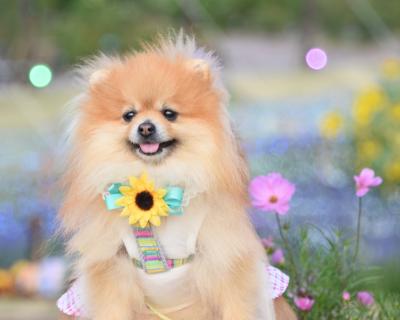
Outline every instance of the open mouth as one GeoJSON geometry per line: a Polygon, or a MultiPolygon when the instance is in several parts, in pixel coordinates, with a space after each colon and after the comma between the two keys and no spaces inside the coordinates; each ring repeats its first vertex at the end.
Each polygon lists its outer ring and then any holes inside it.
{"type": "Polygon", "coordinates": [[[166,141],[159,143],[150,142],[148,143],[132,143],[133,147],[138,150],[139,150],[139,152],[147,156],[150,156],[155,155],[160,153],[165,149],[172,147],[177,143],[177,139],[174,139],[166,141]]]}

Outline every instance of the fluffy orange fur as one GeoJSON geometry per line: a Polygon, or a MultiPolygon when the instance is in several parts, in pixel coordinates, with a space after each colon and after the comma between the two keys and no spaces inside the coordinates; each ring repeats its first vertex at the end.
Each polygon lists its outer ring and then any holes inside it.
{"type": "MultiPolygon", "coordinates": [[[[107,211],[99,194],[112,182],[123,181],[128,177],[146,171],[159,185],[172,184],[183,186],[192,196],[187,207],[187,211],[205,212],[196,243],[196,255],[186,276],[193,304],[187,308],[167,314],[172,319],[213,319],[236,320],[257,319],[257,298],[260,292],[259,265],[266,257],[246,213],[248,176],[246,164],[230,125],[226,110],[227,94],[219,82],[218,68],[215,58],[208,54],[198,57],[192,40],[181,35],[176,40],[164,39],[158,47],[146,47],[143,52],[133,53],[121,58],[101,57],[89,63],[86,73],[88,85],[76,111],[70,136],[70,149],[64,176],[65,197],[60,214],[63,229],[69,236],[67,251],[78,256],[74,269],[76,277],[84,277],[87,285],[86,297],[92,320],[109,320],[158,319],[146,310],[144,293],[138,278],[138,272],[127,255],[122,250],[121,234],[129,228],[126,219],[107,211]],[[168,155],[155,161],[147,161],[139,157],[127,145],[126,140],[130,131],[145,119],[152,119],[162,126],[169,136],[177,140],[178,144],[168,155]],[[176,122],[165,120],[160,111],[165,105],[173,107],[180,115],[176,122]],[[134,105],[137,114],[130,124],[123,121],[122,114],[134,105]]],[[[265,299],[265,320],[275,320],[272,299],[265,299]]],[[[288,306],[283,302],[277,307],[283,310],[288,306]]]]}

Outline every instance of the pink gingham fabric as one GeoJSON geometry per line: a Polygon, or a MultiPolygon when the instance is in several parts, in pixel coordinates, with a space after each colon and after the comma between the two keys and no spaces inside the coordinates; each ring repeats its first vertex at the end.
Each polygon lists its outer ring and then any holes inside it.
{"type": "Polygon", "coordinates": [[[271,285],[272,294],[272,298],[274,299],[283,295],[283,294],[286,290],[289,284],[289,276],[284,273],[277,268],[276,268],[272,266],[268,266],[267,268],[267,272],[268,272],[271,285]]]}
{"type": "MultiPolygon", "coordinates": [[[[59,310],[67,315],[71,316],[80,317],[87,317],[83,300],[80,295],[78,285],[76,281],[66,293],[65,293],[59,298],[57,302],[57,306],[59,310]]],[[[286,290],[288,286],[289,282],[289,277],[278,269],[272,266],[268,266],[267,269],[271,283],[272,291],[272,298],[274,299],[282,295],[286,290]]]]}
{"type": "Polygon", "coordinates": [[[70,316],[79,317],[86,317],[87,315],[85,312],[84,304],[79,292],[78,283],[74,282],[67,292],[66,292],[58,299],[57,304],[58,309],[65,314],[70,316]]]}

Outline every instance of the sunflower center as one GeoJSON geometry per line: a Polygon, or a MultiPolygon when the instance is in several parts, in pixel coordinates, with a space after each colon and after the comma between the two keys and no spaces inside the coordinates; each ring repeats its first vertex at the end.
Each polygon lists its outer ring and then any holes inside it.
{"type": "Polygon", "coordinates": [[[269,198],[269,202],[273,204],[276,203],[277,203],[278,199],[275,195],[273,195],[269,198]]]}
{"type": "Polygon", "coordinates": [[[143,191],[139,193],[138,193],[135,198],[135,202],[138,207],[143,210],[149,210],[153,207],[154,201],[153,197],[151,193],[147,191],[143,191]]]}

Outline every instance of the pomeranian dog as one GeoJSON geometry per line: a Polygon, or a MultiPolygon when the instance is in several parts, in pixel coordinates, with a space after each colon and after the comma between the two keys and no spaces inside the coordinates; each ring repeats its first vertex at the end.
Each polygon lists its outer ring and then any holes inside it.
{"type": "MultiPolygon", "coordinates": [[[[227,113],[228,95],[221,81],[219,62],[213,54],[195,46],[194,39],[181,33],[176,36],[161,38],[157,46],[145,45],[143,51],[130,54],[122,58],[101,56],[91,61],[82,69],[86,82],[85,91],[77,104],[69,135],[69,154],[66,160],[67,167],[64,176],[65,196],[60,213],[62,229],[68,236],[67,251],[75,257],[74,276],[78,279],[80,296],[85,305],[86,313],[80,317],[96,320],[172,319],[199,320],[219,319],[228,320],[251,320],[296,319],[284,298],[272,299],[269,277],[266,271],[267,257],[246,213],[247,205],[248,169],[234,133],[227,113]],[[120,215],[118,210],[108,211],[101,195],[112,183],[128,181],[130,177],[140,177],[145,172],[156,188],[179,186],[183,191],[183,215],[162,217],[153,229],[154,235],[168,259],[186,259],[182,265],[157,273],[148,273],[135,262],[141,259],[137,242],[127,218],[120,215]]],[[[154,199],[143,198],[141,205],[135,199],[137,206],[152,206],[154,199]]]]}

